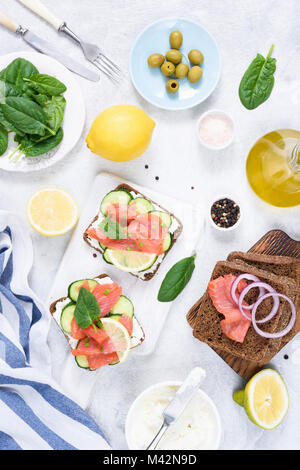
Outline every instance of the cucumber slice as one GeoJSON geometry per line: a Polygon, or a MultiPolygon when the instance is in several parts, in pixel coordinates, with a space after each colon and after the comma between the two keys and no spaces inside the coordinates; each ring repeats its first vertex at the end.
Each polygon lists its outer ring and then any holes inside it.
{"type": "Polygon", "coordinates": [[[133,197],[128,191],[124,190],[114,190],[110,192],[103,198],[103,199],[100,206],[100,210],[103,215],[106,215],[106,207],[112,204],[125,204],[125,205],[129,204],[133,197]]]}
{"type": "Polygon", "coordinates": [[[163,245],[162,246],[164,251],[167,252],[170,248],[172,244],[172,238],[173,238],[171,233],[169,232],[168,231],[163,241],[163,245]]]}
{"type": "Polygon", "coordinates": [[[162,211],[151,211],[151,213],[156,215],[160,217],[162,221],[163,226],[165,226],[169,229],[172,224],[172,220],[171,216],[167,213],[162,211]]]}
{"type": "Polygon", "coordinates": [[[74,302],[70,302],[63,308],[60,319],[60,323],[62,328],[65,333],[71,334],[71,324],[72,320],[74,317],[74,313],[76,305],[74,302]]]}
{"type": "Polygon", "coordinates": [[[151,211],[153,211],[154,208],[152,204],[149,200],[146,199],[141,197],[137,197],[130,202],[130,206],[131,204],[135,204],[135,206],[137,214],[142,214],[147,213],[151,211]]]}
{"type": "Polygon", "coordinates": [[[75,356],[75,360],[77,364],[80,368],[89,369],[90,369],[88,362],[87,356],[83,355],[81,356],[75,356]]]}
{"type": "Polygon", "coordinates": [[[119,320],[122,316],[122,314],[110,314],[106,317],[117,321],[119,321],[119,320]]]}
{"type": "Polygon", "coordinates": [[[106,247],[102,244],[99,242],[98,243],[103,252],[105,251],[106,247]]]}
{"type": "Polygon", "coordinates": [[[80,288],[84,282],[88,282],[91,291],[97,284],[98,286],[98,282],[93,279],[82,279],[84,280],[79,280],[74,282],[69,286],[68,291],[68,297],[74,302],[76,302],[78,298],[80,288]]]}
{"type": "Polygon", "coordinates": [[[102,256],[103,256],[104,261],[109,264],[113,264],[112,263],[109,256],[109,250],[106,248],[105,248],[102,256]]]}
{"type": "Polygon", "coordinates": [[[129,316],[131,318],[133,318],[134,314],[134,308],[132,302],[126,296],[122,295],[121,295],[119,300],[118,301],[114,306],[110,312],[112,314],[121,314],[119,315],[125,314],[129,316]]]}

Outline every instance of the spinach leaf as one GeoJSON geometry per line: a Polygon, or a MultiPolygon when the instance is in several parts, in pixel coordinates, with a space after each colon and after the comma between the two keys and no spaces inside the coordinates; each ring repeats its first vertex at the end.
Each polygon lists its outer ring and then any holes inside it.
{"type": "MultiPolygon", "coordinates": [[[[42,107],[46,117],[46,121],[50,128],[55,132],[59,129],[63,121],[66,102],[65,98],[62,96],[54,96],[51,98],[47,98],[47,100],[39,100],[44,102],[43,104],[39,103],[42,107]]],[[[46,95],[41,95],[44,96],[46,95]]]]}
{"type": "Polygon", "coordinates": [[[100,308],[95,296],[89,291],[81,286],[75,309],[74,314],[75,319],[78,326],[83,329],[89,327],[93,322],[99,318],[101,313],[100,308]]]}
{"type": "Polygon", "coordinates": [[[55,133],[48,128],[45,123],[45,115],[42,108],[36,103],[26,98],[20,97],[7,97],[5,104],[0,104],[0,107],[6,120],[11,123],[14,127],[27,134],[37,134],[43,136],[47,128],[54,136],[55,133]]]}
{"type": "Polygon", "coordinates": [[[2,156],[6,151],[8,147],[8,132],[0,124],[0,156],[2,156]]]}
{"type": "Polygon", "coordinates": [[[20,136],[24,136],[26,134],[24,133],[18,129],[4,117],[4,115],[0,106],[0,124],[4,127],[10,131],[14,132],[20,135],[20,136]]]}
{"type": "Polygon", "coordinates": [[[274,75],[276,68],[276,59],[271,57],[274,47],[273,44],[266,58],[264,58],[261,54],[257,54],[256,58],[253,60],[242,78],[239,88],[239,96],[242,103],[247,109],[251,110],[256,108],[268,99],[271,94],[275,82],[274,75]]]}
{"type": "Polygon", "coordinates": [[[195,262],[196,254],[192,256],[185,258],[178,262],[169,270],[164,279],[161,285],[158,295],[158,300],[161,302],[169,302],[174,300],[181,292],[187,284],[191,277],[195,267],[195,262]]]}
{"type": "Polygon", "coordinates": [[[22,58],[17,58],[12,62],[3,70],[0,73],[0,79],[4,81],[9,84],[13,85],[22,92],[24,92],[29,88],[29,84],[22,79],[25,78],[29,79],[32,76],[38,74],[38,71],[34,65],[28,61],[22,58]]]}
{"type": "Polygon", "coordinates": [[[21,143],[21,148],[27,157],[35,157],[47,153],[56,147],[60,144],[63,138],[63,131],[61,127],[57,133],[57,134],[53,136],[48,134],[42,137],[37,141],[31,140],[31,135],[30,137],[26,136],[23,138],[16,140],[21,143]]]}
{"type": "Polygon", "coordinates": [[[122,228],[118,222],[108,217],[104,217],[106,218],[103,218],[99,225],[99,227],[105,235],[111,239],[117,239],[117,240],[125,238],[125,234],[122,228]]]}
{"type": "Polygon", "coordinates": [[[66,86],[56,78],[45,74],[37,74],[28,78],[24,78],[24,81],[28,83],[29,86],[41,94],[45,94],[49,96],[57,96],[63,93],[67,90],[66,86]]]}

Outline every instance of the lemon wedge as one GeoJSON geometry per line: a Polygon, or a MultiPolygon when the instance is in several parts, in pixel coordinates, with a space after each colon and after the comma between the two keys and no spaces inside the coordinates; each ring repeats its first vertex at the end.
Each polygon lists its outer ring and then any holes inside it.
{"type": "Polygon", "coordinates": [[[110,338],[115,347],[119,359],[119,363],[123,363],[127,358],[131,348],[131,339],[129,334],[126,328],[119,322],[113,319],[107,318],[101,318],[101,322],[104,330],[110,338]]]}
{"type": "Polygon", "coordinates": [[[234,400],[244,408],[249,418],[253,423],[262,428],[268,430],[276,428],[282,421],[287,413],[289,405],[289,397],[286,385],[279,373],[272,369],[265,369],[255,374],[247,384],[245,390],[236,392],[233,396],[234,400]]]}
{"type": "Polygon", "coordinates": [[[105,256],[113,265],[117,267],[121,270],[127,272],[137,272],[144,271],[148,269],[153,265],[157,258],[157,255],[153,254],[134,251],[117,250],[111,249],[105,249],[105,256]]]}
{"type": "Polygon", "coordinates": [[[72,196],[64,190],[56,188],[45,188],[38,191],[31,196],[27,204],[27,217],[30,224],[34,230],[43,235],[48,237],[62,235],[69,231],[76,224],[78,217],[78,207],[72,196]]]}

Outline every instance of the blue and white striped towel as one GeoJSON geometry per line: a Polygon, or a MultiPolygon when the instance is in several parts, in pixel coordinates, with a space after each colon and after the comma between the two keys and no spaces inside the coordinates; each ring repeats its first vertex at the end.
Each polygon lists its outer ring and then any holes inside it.
{"type": "Polygon", "coordinates": [[[110,449],[99,427],[87,413],[63,393],[59,386],[51,377],[50,356],[47,344],[47,338],[50,322],[50,316],[28,285],[27,277],[32,265],[32,247],[29,235],[17,216],[0,210],[0,417],[0,450],[12,449],[41,450],[57,449],[61,450],[78,449],[110,449]]]}

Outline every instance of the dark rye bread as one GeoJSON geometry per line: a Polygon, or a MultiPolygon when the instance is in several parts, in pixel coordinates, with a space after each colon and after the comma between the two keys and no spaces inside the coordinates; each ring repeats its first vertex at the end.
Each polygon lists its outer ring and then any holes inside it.
{"type": "MultiPolygon", "coordinates": [[[[232,340],[223,334],[220,325],[220,320],[224,317],[215,308],[207,292],[206,291],[203,298],[197,314],[197,318],[194,323],[194,336],[198,339],[214,347],[230,353],[236,356],[255,361],[260,361],[266,354],[271,343],[275,349],[280,344],[280,340],[271,340],[264,338],[257,334],[251,325],[243,343],[239,343],[232,340]]],[[[288,280],[284,277],[280,277],[262,270],[249,266],[248,273],[256,275],[263,281],[271,285],[278,291],[286,295],[291,296],[291,292],[295,287],[295,282],[288,280]]],[[[224,261],[217,264],[212,275],[211,280],[227,274],[239,275],[245,272],[245,268],[241,264],[224,261]]],[[[278,314],[269,322],[263,325],[266,331],[273,332],[277,329],[280,317],[288,314],[288,307],[281,303],[278,314]]],[[[263,305],[258,308],[257,317],[259,319],[265,316],[270,310],[272,303],[271,299],[267,299],[263,305]]],[[[250,291],[246,299],[251,304],[257,297],[255,290],[250,291]]]]}
{"type": "MultiPolygon", "coordinates": [[[[54,315],[56,311],[56,306],[58,302],[63,301],[67,299],[67,296],[63,297],[62,297],[51,303],[49,309],[51,315],[54,316],[54,315]]],[[[134,314],[134,318],[136,322],[137,322],[143,333],[143,337],[141,339],[140,343],[135,346],[132,347],[132,350],[133,349],[138,346],[143,342],[145,338],[145,334],[143,329],[136,317],[134,314]]],[[[111,277],[107,274],[104,273],[102,274],[94,277],[100,279],[107,277],[111,277]]],[[[63,331],[61,327],[60,330],[64,335],[64,336],[68,343],[69,343],[69,338],[63,331]]]]}
{"type": "MultiPolygon", "coordinates": [[[[296,288],[291,298],[295,304],[297,313],[296,323],[290,333],[289,333],[281,339],[282,347],[290,341],[297,333],[300,329],[300,260],[291,257],[266,255],[254,253],[231,252],[226,260],[230,261],[247,263],[247,265],[255,266],[279,276],[284,276],[296,282],[296,288]]],[[[287,322],[281,321],[282,330],[286,326],[287,322]]],[[[289,318],[286,319],[288,322],[289,318]]]]}
{"type": "MultiPolygon", "coordinates": [[[[168,213],[172,218],[176,220],[178,224],[178,228],[172,233],[172,242],[170,247],[168,251],[162,255],[162,260],[155,266],[154,270],[149,269],[149,272],[144,272],[144,277],[140,278],[138,274],[130,273],[133,276],[145,281],[148,281],[152,279],[158,270],[162,262],[168,253],[173,247],[173,246],[179,237],[183,229],[182,223],[180,221],[174,214],[170,212],[148,197],[141,193],[140,193],[130,186],[124,183],[119,185],[113,190],[125,190],[130,192],[134,192],[138,196],[140,196],[146,199],[159,208],[164,212],[168,213]]],[[[100,248],[95,248],[91,243],[91,239],[88,235],[87,232],[98,218],[98,215],[96,215],[84,233],[83,236],[84,241],[93,249],[103,254],[103,250],[99,247],[100,248]]]]}

